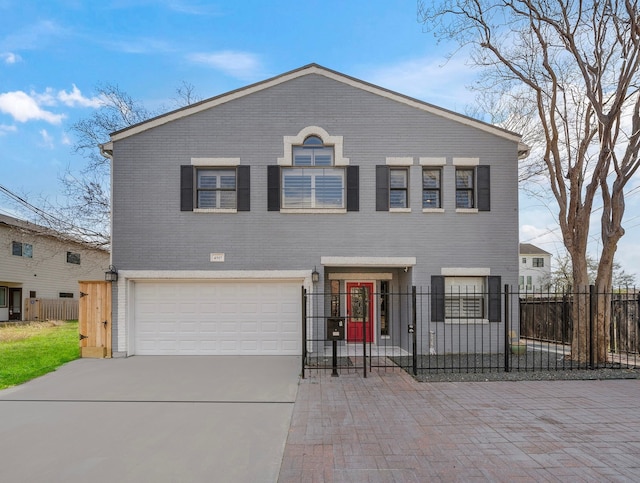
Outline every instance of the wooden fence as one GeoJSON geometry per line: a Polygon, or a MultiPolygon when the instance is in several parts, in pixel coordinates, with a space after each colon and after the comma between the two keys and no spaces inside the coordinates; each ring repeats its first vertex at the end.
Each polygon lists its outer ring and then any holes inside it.
{"type": "MultiPolygon", "coordinates": [[[[572,315],[573,297],[568,294],[545,294],[542,296],[528,297],[520,297],[520,329],[521,337],[536,340],[561,344],[571,344],[573,327],[573,319],[572,315]]],[[[640,353],[640,294],[631,293],[627,294],[613,293],[610,298],[612,306],[610,332],[611,350],[615,352],[621,352],[640,353]]]]}
{"type": "Polygon", "coordinates": [[[30,298],[25,300],[25,305],[23,315],[23,320],[30,321],[63,320],[78,320],[79,306],[78,300],[72,299],[52,299],[30,298]]]}

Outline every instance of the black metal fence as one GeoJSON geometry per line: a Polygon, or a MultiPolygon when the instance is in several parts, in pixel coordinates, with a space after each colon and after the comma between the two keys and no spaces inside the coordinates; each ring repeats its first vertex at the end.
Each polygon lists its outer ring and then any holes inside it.
{"type": "Polygon", "coordinates": [[[303,290],[303,354],[302,375],[360,373],[365,377],[369,371],[395,370],[399,367],[416,376],[437,373],[479,373],[525,371],[560,371],[608,368],[613,369],[640,368],[640,294],[635,290],[618,291],[614,293],[597,294],[591,286],[580,292],[521,293],[504,286],[499,295],[499,312],[487,306],[497,300],[495,294],[461,291],[443,293],[437,290],[412,288],[400,291],[308,293],[303,290]],[[606,337],[598,328],[598,315],[606,304],[610,314],[606,337]],[[597,357],[597,347],[602,347],[603,339],[606,346],[606,357],[597,357]],[[574,331],[582,335],[574,338],[574,331]]]}

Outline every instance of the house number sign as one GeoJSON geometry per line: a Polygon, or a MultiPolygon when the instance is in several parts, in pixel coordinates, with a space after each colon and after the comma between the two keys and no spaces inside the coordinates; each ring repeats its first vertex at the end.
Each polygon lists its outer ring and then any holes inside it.
{"type": "Polygon", "coordinates": [[[225,256],[225,254],[223,253],[211,253],[210,256],[210,261],[213,262],[224,262],[225,256]]]}

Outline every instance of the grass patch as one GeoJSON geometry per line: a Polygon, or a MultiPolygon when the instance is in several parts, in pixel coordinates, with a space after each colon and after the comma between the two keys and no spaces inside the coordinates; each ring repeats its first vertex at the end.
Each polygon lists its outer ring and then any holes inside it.
{"type": "Polygon", "coordinates": [[[79,357],[80,353],[78,338],[78,321],[52,321],[50,322],[38,322],[21,325],[12,325],[0,326],[0,390],[23,383],[55,370],[60,366],[79,357]]]}

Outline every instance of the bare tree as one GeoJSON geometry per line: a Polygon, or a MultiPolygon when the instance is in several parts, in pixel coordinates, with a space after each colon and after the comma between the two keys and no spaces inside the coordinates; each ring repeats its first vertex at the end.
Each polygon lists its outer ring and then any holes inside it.
{"type": "MultiPolygon", "coordinates": [[[[614,257],[618,242],[623,235],[624,195],[626,186],[640,165],[638,154],[640,147],[640,93],[639,89],[640,45],[640,19],[637,0],[596,0],[589,2],[574,0],[446,0],[431,2],[418,0],[419,20],[440,39],[458,42],[460,49],[470,52],[472,63],[482,68],[481,84],[486,88],[521,102],[510,113],[517,115],[520,108],[525,115],[532,107],[541,136],[541,151],[535,158],[544,166],[548,184],[558,204],[558,219],[565,246],[571,258],[573,286],[581,289],[589,284],[587,253],[590,219],[597,196],[603,205],[600,221],[602,245],[595,282],[597,293],[611,292],[614,257]]],[[[609,337],[609,304],[604,300],[598,305],[595,361],[607,361],[609,337]]],[[[575,330],[571,357],[583,361],[587,360],[587,330],[575,330]]],[[[584,314],[584,307],[574,303],[574,309],[584,314]]]]}
{"type": "MultiPolygon", "coordinates": [[[[108,141],[111,133],[144,121],[167,109],[161,109],[157,112],[148,110],[144,105],[113,84],[104,84],[96,87],[96,94],[102,101],[101,106],[89,117],[78,121],[70,127],[77,140],[73,148],[75,152],[83,155],[87,162],[83,169],[76,173],[69,168],[60,177],[64,201],[62,205],[45,200],[41,203],[44,207],[37,217],[38,222],[54,229],[74,235],[97,246],[108,247],[110,243],[110,161],[100,150],[99,145],[108,141]]],[[[176,106],[181,107],[198,101],[194,86],[184,82],[176,90],[178,98],[174,99],[176,106]]]]}

